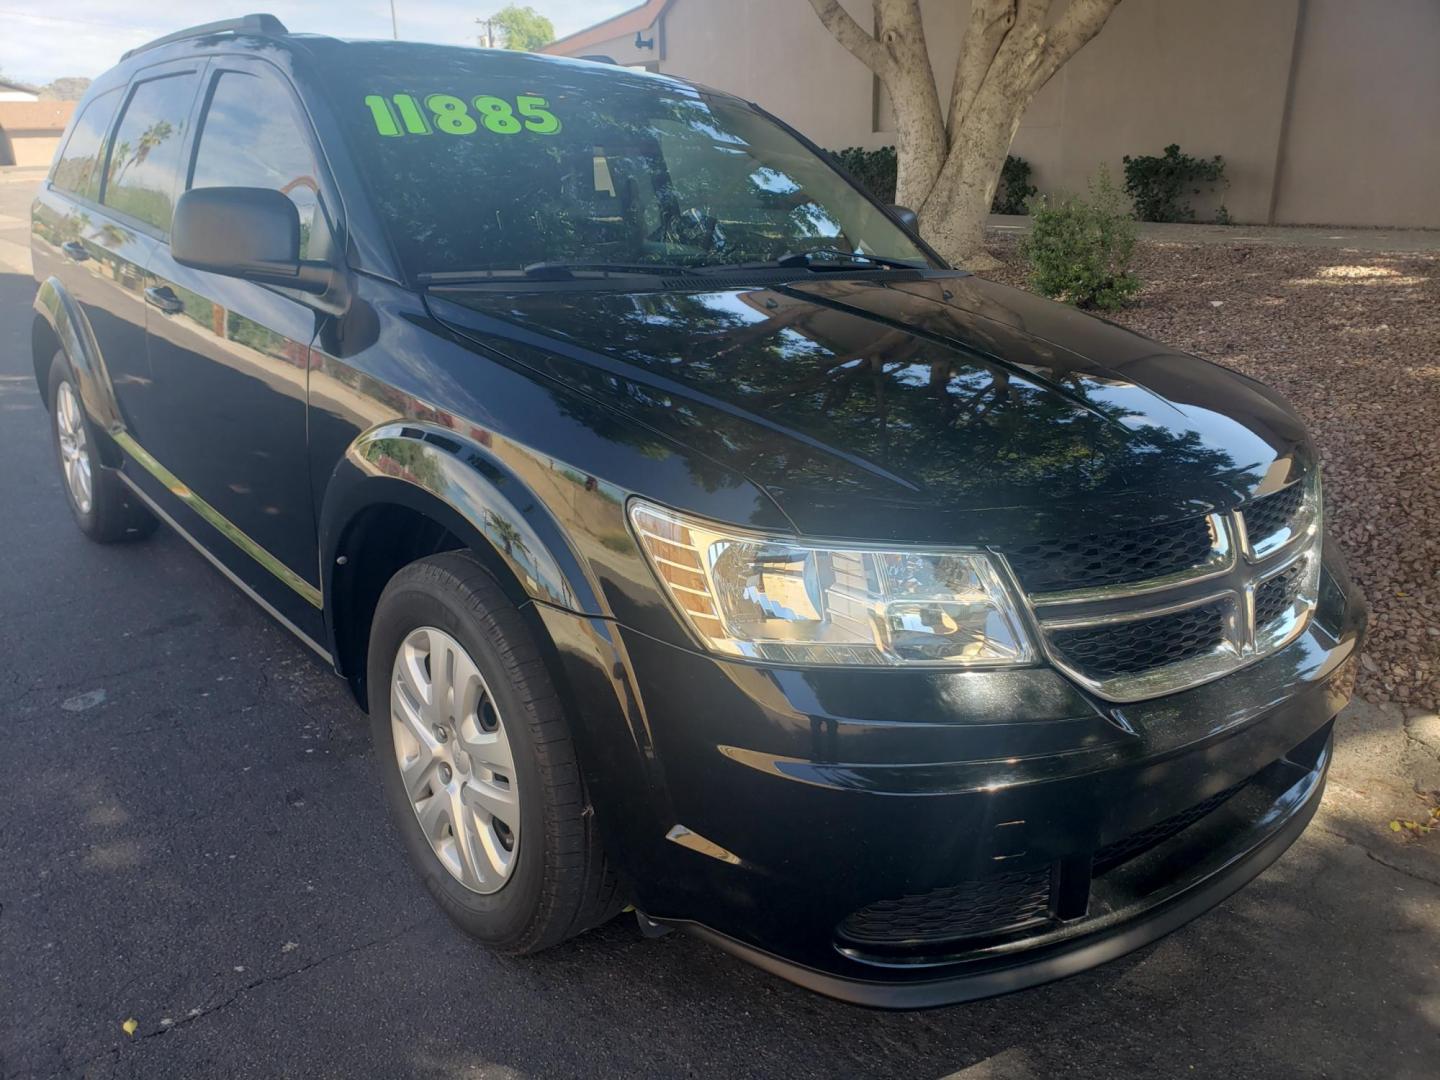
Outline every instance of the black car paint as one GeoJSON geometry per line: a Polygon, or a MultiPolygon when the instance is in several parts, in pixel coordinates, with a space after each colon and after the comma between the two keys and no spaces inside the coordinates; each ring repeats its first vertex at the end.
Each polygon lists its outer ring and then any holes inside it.
{"type": "MultiPolygon", "coordinates": [[[[1336,552],[1326,546],[1327,602],[1303,635],[1279,653],[1216,682],[1152,701],[1117,706],[1095,698],[1049,667],[963,672],[806,669],[725,660],[703,653],[673,613],[631,537],[623,511],[631,494],[701,516],[785,535],[995,545],[1153,524],[1236,505],[1318,465],[1297,417],[1263,385],[1070,310],[951,270],[786,274],[620,287],[470,285],[422,290],[403,280],[345,149],[310,53],[344,48],[326,40],[213,37],[142,53],[96,81],[97,95],[159,65],[191,64],[209,80],[228,63],[260,68],[293,88],[312,126],[337,249],[348,253],[344,292],[316,299],[178,267],[160,236],[109,209],[45,187],[33,207],[37,345],[59,343],[76,372],[104,457],[214,561],[366,693],[352,630],[357,523],[378,507],[401,506],[426,516],[486,559],[530,617],[572,711],[586,782],[607,846],[637,906],[652,918],[688,926],[784,976],[868,1005],[927,1005],[1008,990],[1105,959],[1170,929],[1253,876],[1297,835],[1322,790],[1330,719],[1343,704],[1365,613],[1336,552]],[[1277,800],[1227,833],[1233,856],[1193,878],[1215,847],[1169,855],[1176,895],[1064,931],[1026,953],[999,948],[918,967],[839,952],[832,931],[845,913],[882,896],[925,889],[1008,860],[1088,867],[1089,853],[1290,759],[1277,800]],[[172,289],[183,308],[168,313],[143,300],[146,288],[172,289]]],[[[506,58],[541,65],[549,79],[597,79],[593,65],[506,58]]]]}

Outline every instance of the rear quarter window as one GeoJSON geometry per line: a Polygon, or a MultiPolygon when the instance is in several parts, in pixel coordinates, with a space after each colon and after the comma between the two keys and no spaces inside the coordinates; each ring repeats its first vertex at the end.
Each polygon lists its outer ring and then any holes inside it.
{"type": "Polygon", "coordinates": [[[98,95],[85,105],[57,162],[51,181],[57,188],[84,198],[95,200],[98,196],[105,137],[120,100],[120,91],[116,89],[98,95]]]}

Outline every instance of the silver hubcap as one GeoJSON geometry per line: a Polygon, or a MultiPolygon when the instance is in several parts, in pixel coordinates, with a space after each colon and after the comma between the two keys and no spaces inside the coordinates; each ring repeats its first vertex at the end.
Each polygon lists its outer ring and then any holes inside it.
{"type": "Polygon", "coordinates": [[[393,666],[391,699],[392,737],[400,774],[416,817],[435,854],[454,878],[476,893],[491,894],[503,886],[513,871],[520,844],[519,792],[511,748],[501,716],[475,662],[455,639],[434,627],[421,627],[411,632],[399,647],[393,666]]]}
{"type": "Polygon", "coordinates": [[[60,382],[56,405],[56,423],[62,464],[69,493],[81,513],[89,513],[92,505],[92,479],[91,462],[83,416],[78,398],[69,382],[60,382]]]}

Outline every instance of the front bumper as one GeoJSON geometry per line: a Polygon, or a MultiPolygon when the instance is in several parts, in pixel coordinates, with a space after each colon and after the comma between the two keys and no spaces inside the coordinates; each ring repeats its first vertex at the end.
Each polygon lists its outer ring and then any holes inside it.
{"type": "Polygon", "coordinates": [[[1169,841],[1091,881],[1089,913],[1068,923],[1056,922],[1047,932],[1001,939],[946,958],[929,958],[907,963],[873,957],[868,962],[877,972],[823,970],[805,966],[695,923],[683,924],[699,936],[753,964],[807,988],[850,1003],[892,1009],[924,1008],[998,995],[1064,977],[1117,958],[1172,931],[1225,899],[1267,868],[1299,837],[1319,806],[1331,753],[1331,728],[1329,724],[1303,745],[1260,772],[1243,793],[1169,841]]]}
{"type": "Polygon", "coordinates": [[[1331,720],[1349,698],[1366,612],[1334,557],[1326,559],[1329,589],[1308,629],[1285,649],[1223,679],[1160,699],[1123,705],[1103,703],[1049,669],[963,673],[786,669],[731,662],[689,652],[610,624],[605,629],[629,688],[630,733],[646,767],[619,786],[617,739],[591,750],[611,762],[590,775],[600,823],[637,906],[655,921],[681,926],[776,974],[844,1001],[891,1008],[924,1007],[988,996],[1071,974],[1152,941],[1218,902],[1263,870],[1301,833],[1319,803],[1330,758],[1331,720]]]}

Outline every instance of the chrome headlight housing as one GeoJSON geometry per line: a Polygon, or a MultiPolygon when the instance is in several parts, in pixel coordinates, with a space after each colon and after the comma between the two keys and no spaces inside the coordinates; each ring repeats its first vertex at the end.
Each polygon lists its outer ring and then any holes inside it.
{"type": "Polygon", "coordinates": [[[815,665],[966,667],[1008,666],[1032,663],[1036,655],[1016,605],[990,556],[984,552],[819,544],[733,529],[632,500],[628,513],[639,544],[663,587],[689,627],[710,650],[727,655],[781,663],[815,665]]]}

